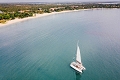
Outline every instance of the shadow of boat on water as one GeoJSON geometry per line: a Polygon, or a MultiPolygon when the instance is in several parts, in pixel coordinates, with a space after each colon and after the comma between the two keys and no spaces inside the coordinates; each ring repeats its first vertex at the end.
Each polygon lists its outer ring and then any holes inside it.
{"type": "Polygon", "coordinates": [[[82,78],[81,73],[77,72],[76,72],[75,71],[76,76],[76,80],[81,80],[81,76],[82,78]]]}
{"type": "Polygon", "coordinates": [[[76,80],[81,80],[81,78],[84,73],[84,71],[81,73],[76,71],[75,73],[76,77],[76,80]]]}

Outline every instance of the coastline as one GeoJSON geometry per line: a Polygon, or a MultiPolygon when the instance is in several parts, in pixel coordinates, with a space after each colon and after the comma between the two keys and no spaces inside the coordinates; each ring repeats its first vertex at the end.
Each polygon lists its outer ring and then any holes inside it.
{"type": "Polygon", "coordinates": [[[5,24],[1,24],[0,22],[0,27],[8,26],[9,25],[17,23],[28,20],[42,17],[51,15],[56,14],[63,13],[72,12],[84,10],[82,9],[80,10],[70,10],[58,12],[46,13],[40,14],[36,14],[36,16],[28,17],[21,19],[15,18],[17,19],[7,21],[5,24]]]}

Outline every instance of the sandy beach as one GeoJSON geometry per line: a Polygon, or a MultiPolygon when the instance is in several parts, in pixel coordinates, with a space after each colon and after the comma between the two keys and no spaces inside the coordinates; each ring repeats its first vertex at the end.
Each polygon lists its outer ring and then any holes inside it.
{"type": "Polygon", "coordinates": [[[35,15],[37,16],[29,17],[21,19],[16,18],[16,19],[8,21],[4,24],[1,24],[0,22],[0,27],[6,26],[16,23],[24,21],[31,19],[39,18],[42,17],[55,14],[64,13],[77,11],[81,11],[79,10],[70,10],[66,11],[56,12],[49,13],[37,14],[35,15]]]}

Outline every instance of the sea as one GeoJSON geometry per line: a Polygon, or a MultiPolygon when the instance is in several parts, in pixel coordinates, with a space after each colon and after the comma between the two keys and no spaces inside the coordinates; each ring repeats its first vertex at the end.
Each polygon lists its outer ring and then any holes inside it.
{"type": "Polygon", "coordinates": [[[0,27],[0,80],[120,80],[120,9],[91,9],[87,10],[83,10],[71,12],[56,14],[54,14],[42,17],[20,22],[2,27],[0,27]],[[78,40],[80,40],[78,44],[80,48],[82,64],[86,69],[83,73],[79,73],[70,67],[70,63],[74,61],[75,61],[76,53],[76,49],[78,40]]]}

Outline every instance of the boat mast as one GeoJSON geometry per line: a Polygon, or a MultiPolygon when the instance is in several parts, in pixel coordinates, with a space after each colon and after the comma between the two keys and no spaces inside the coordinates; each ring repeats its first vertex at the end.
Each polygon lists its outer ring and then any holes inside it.
{"type": "MultiPolygon", "coordinates": [[[[76,53],[76,60],[78,63],[81,63],[81,55],[80,55],[80,49],[77,42],[77,53],[76,53]]],[[[78,41],[79,42],[79,41],[78,41]]]]}

